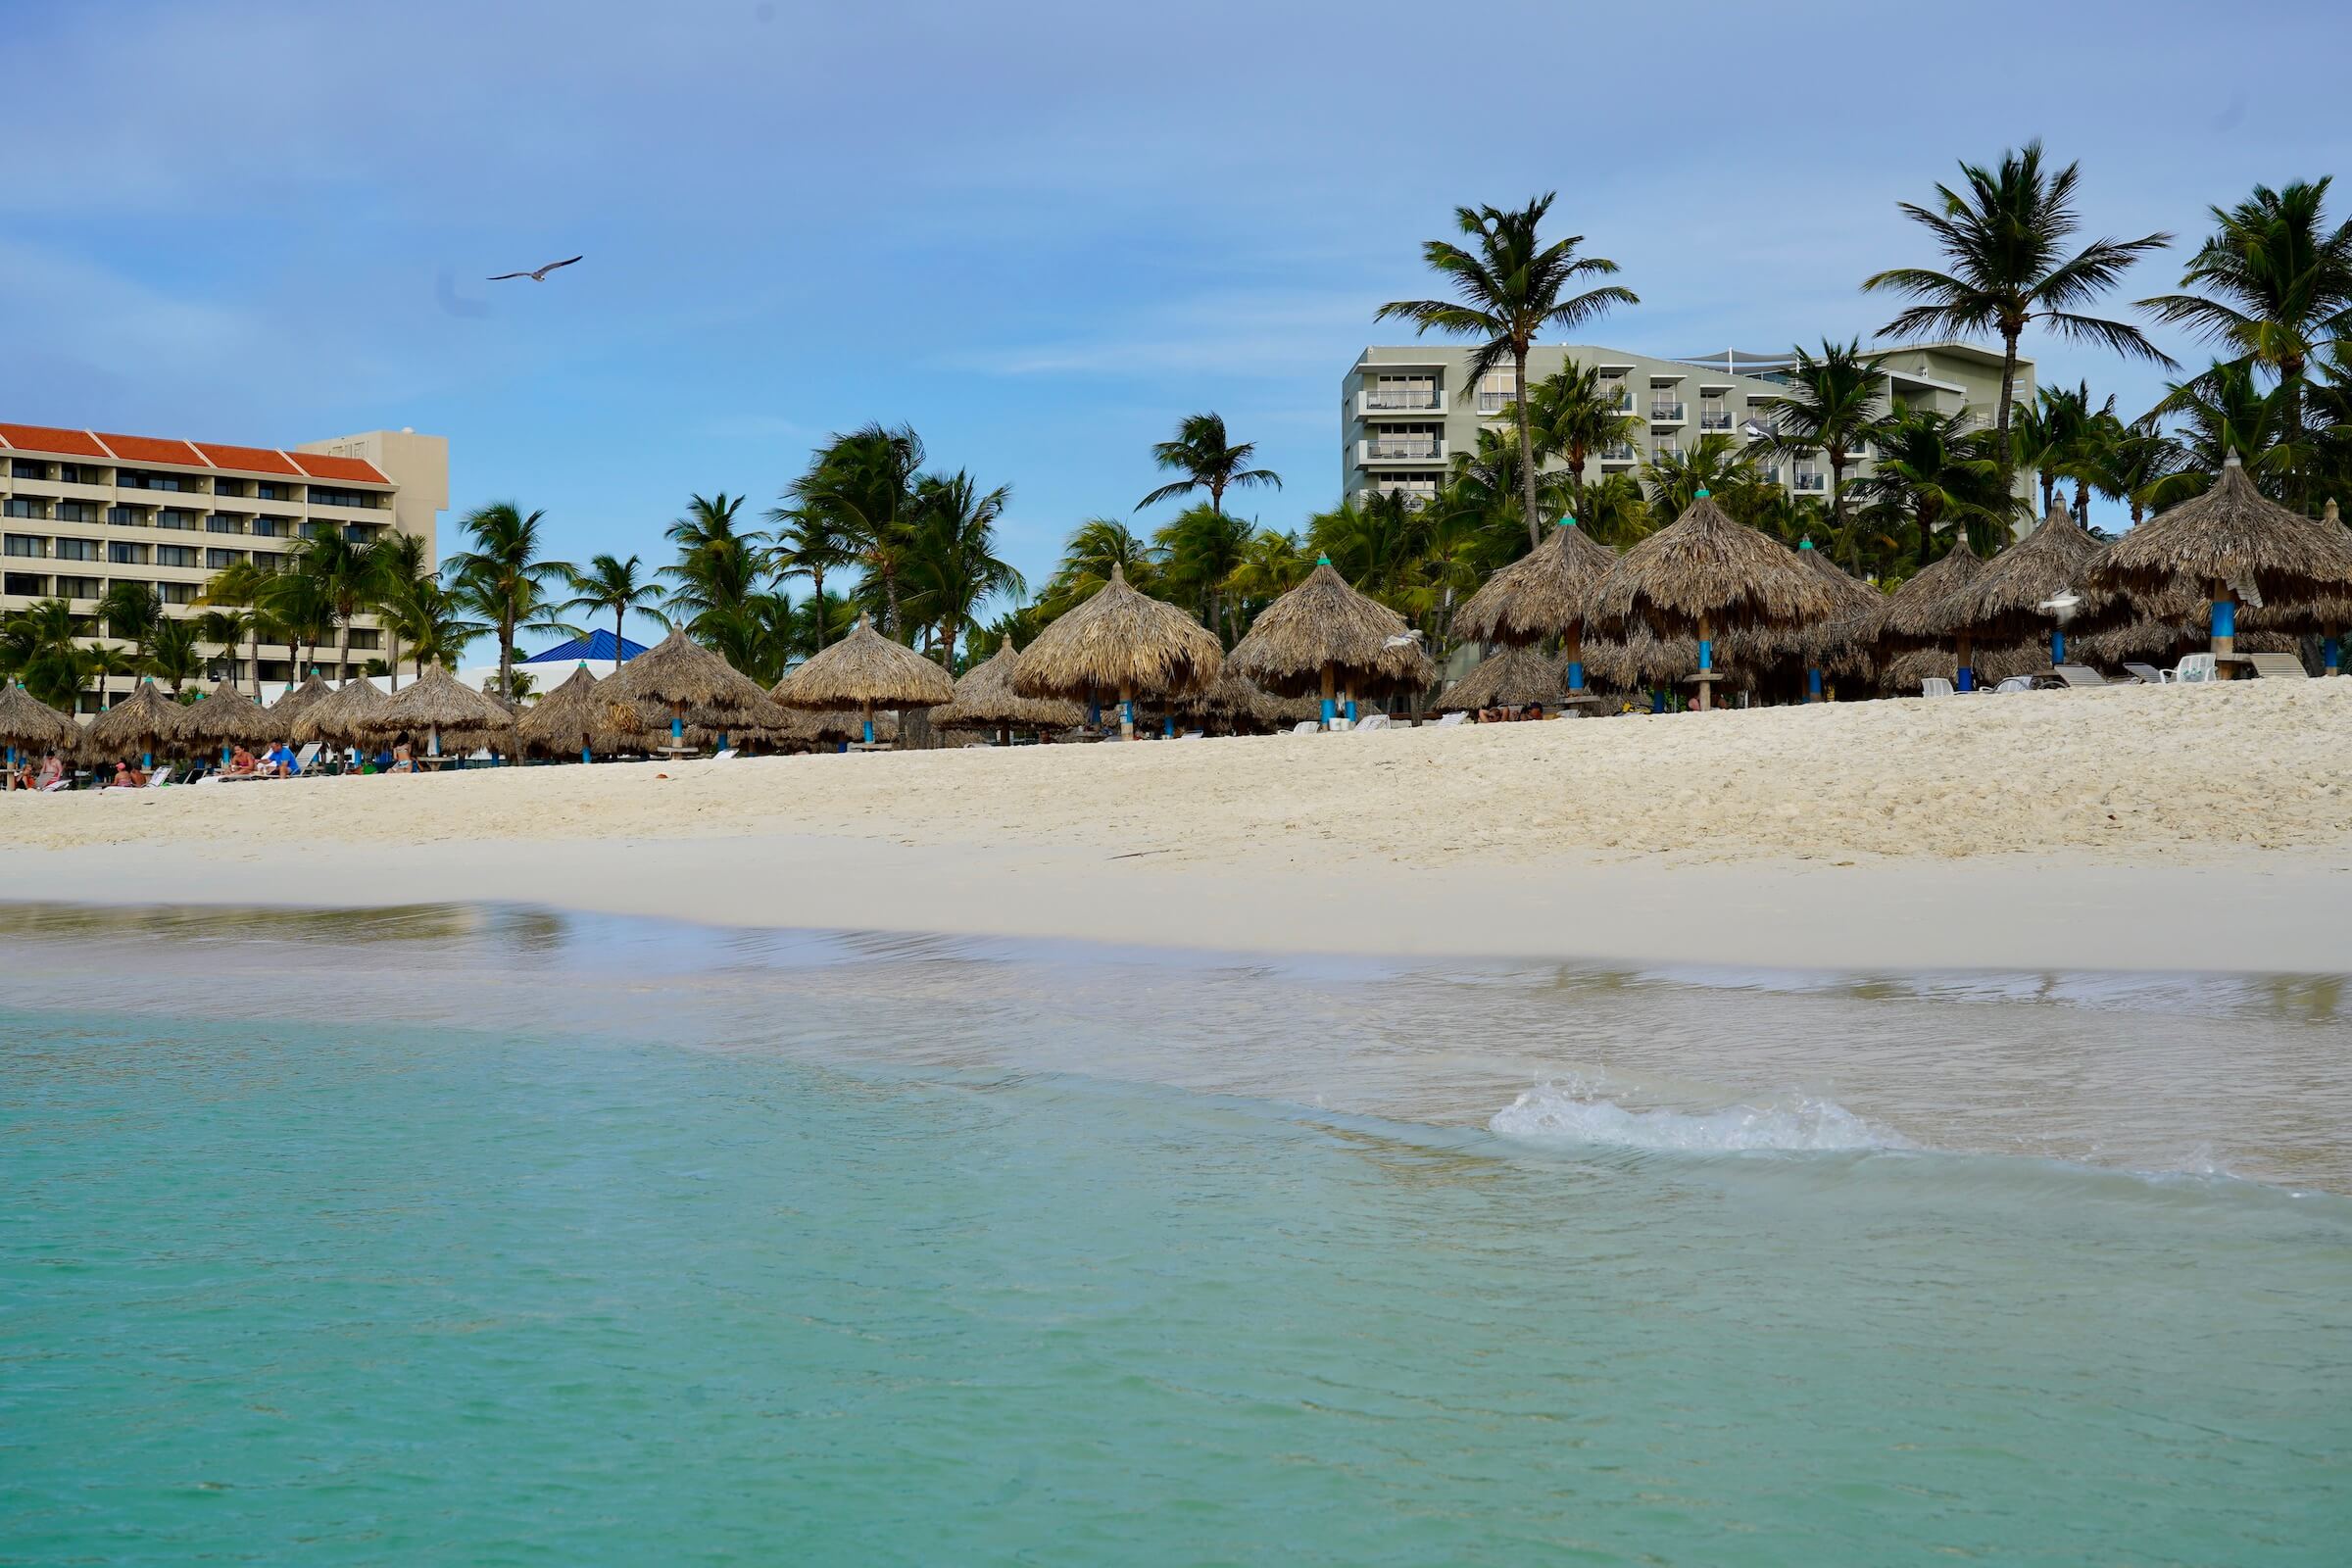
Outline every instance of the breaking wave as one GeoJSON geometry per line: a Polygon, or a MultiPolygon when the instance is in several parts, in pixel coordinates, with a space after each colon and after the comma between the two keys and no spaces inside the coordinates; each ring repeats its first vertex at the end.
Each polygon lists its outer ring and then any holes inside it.
{"type": "Polygon", "coordinates": [[[1539,1084],[1490,1118],[1490,1130],[1505,1137],[1590,1144],[1651,1151],[1707,1153],[1753,1152],[1846,1152],[1909,1148],[1902,1138],[1873,1126],[1834,1102],[1793,1094],[1697,1111],[1667,1108],[1634,1109],[1602,1097],[1581,1082],[1539,1084]]]}

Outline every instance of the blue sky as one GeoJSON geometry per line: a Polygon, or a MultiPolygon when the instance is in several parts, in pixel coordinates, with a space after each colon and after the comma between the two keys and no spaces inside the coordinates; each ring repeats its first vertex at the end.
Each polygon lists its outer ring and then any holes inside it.
{"type": "MultiPolygon", "coordinates": [[[[559,554],[666,554],[660,532],[692,491],[747,493],[763,509],[826,433],[874,419],[915,424],[937,464],[1013,486],[1007,554],[1037,580],[1078,520],[1125,513],[1158,481],[1148,452],[1188,412],[1216,409],[1288,483],[1239,502],[1281,527],[1336,500],[1340,381],[1383,300],[1426,293],[1417,243],[1446,230],[1451,206],[1560,191],[1555,215],[1643,298],[1590,335],[1664,355],[1869,333],[1892,313],[1853,285],[1876,268],[1933,260],[1894,205],[2032,135],[2083,164],[2089,231],[2202,235],[2207,205],[2339,167],[2347,137],[2327,80],[2290,68],[2341,53],[2341,12],[2322,4],[1621,7],[1517,4],[1003,5],[723,3],[80,4],[16,0],[0,163],[0,416],[38,422],[276,444],[404,424],[452,439],[453,511],[506,497],[548,511],[559,554]],[[589,259],[542,286],[480,279],[577,252],[589,259]]],[[[2085,378],[2137,414],[2159,391],[2153,369],[2036,341],[2044,380],[2085,378]]],[[[2132,297],[2173,287],[2185,245],[2139,270],[2132,297]]]]}

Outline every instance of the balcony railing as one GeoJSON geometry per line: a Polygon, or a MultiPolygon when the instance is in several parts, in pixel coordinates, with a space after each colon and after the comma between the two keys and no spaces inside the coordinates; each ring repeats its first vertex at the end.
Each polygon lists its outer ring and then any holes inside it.
{"type": "Polygon", "coordinates": [[[1366,439],[1363,444],[1365,458],[1371,460],[1410,460],[1435,461],[1443,458],[1445,442],[1439,436],[1391,436],[1366,439]]]}
{"type": "Polygon", "coordinates": [[[1699,426],[1702,431],[1730,431],[1733,427],[1733,416],[1727,411],[1702,409],[1699,418],[1699,426]]]}
{"type": "Polygon", "coordinates": [[[1827,476],[1817,470],[1797,469],[1793,475],[1791,483],[1792,489],[1799,493],[1821,493],[1826,491],[1827,476]]]}
{"type": "Polygon", "coordinates": [[[1436,410],[1440,405],[1439,395],[1434,389],[1416,390],[1387,388],[1364,391],[1364,408],[1376,411],[1421,411],[1436,410]]]}
{"type": "Polygon", "coordinates": [[[1482,389],[1476,394],[1478,411],[1483,414],[1498,413],[1516,401],[1515,392],[1492,391],[1482,389]]]}
{"type": "Polygon", "coordinates": [[[1614,443],[1603,448],[1599,454],[1600,460],[1604,463],[1630,463],[1638,460],[1640,453],[1629,443],[1614,443]]]}
{"type": "Polygon", "coordinates": [[[1653,420],[1676,422],[1684,420],[1686,416],[1686,405],[1678,401],[1653,400],[1649,406],[1649,418],[1653,420]]]}

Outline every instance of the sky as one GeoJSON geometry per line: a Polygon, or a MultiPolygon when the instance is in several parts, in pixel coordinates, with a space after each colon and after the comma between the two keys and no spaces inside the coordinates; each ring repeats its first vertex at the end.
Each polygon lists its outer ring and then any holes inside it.
{"type": "MultiPolygon", "coordinates": [[[[1213,409],[1286,482],[1231,505],[1285,529],[1339,500],[1341,380],[1364,344],[1406,340],[1371,318],[1380,302],[1431,293],[1418,245],[1449,231],[1452,208],[1556,192],[1554,232],[1580,234],[1642,299],[1580,336],[1667,357],[1873,334],[1895,309],[1855,286],[1871,270],[1936,260],[1896,206],[2032,137],[2082,167],[2084,236],[2177,232],[2115,302],[2171,290],[2214,205],[2339,167],[2349,139],[2331,78],[2291,65],[2339,58],[2352,30],[2335,5],[2042,4],[1692,6],[1529,4],[965,4],[411,0],[395,5],[10,0],[12,81],[0,123],[0,418],[269,445],[403,426],[450,438],[453,494],[443,551],[465,510],[499,499],[545,511],[555,554],[669,557],[662,532],[693,493],[744,494],[762,513],[827,434],[876,420],[915,426],[935,466],[1012,487],[1004,551],[1037,584],[1082,519],[1125,515],[1160,481],[1150,452],[1187,414],[1213,409]],[[588,259],[541,284],[483,279],[577,253],[588,259]]],[[[2083,380],[2135,416],[2162,393],[2160,369],[2032,337],[2043,383],[2083,380]]],[[[2210,357],[2177,332],[2159,334],[2179,359],[2210,357]]]]}

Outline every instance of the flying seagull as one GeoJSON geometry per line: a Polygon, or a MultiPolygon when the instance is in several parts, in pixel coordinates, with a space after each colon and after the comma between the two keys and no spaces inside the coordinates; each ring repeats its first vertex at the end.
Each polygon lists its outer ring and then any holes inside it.
{"type": "Polygon", "coordinates": [[[494,281],[527,277],[534,281],[544,281],[551,272],[583,260],[582,255],[565,260],[548,264],[535,270],[497,274],[486,280],[494,281]]]}

